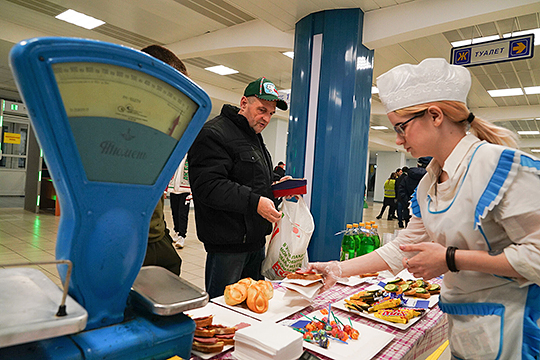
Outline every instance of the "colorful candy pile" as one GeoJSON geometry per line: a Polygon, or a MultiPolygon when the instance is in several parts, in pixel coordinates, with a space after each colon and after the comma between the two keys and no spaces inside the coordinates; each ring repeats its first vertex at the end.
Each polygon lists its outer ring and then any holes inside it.
{"type": "Polygon", "coordinates": [[[367,312],[378,318],[389,321],[399,323],[408,323],[409,320],[420,315],[425,311],[421,309],[406,308],[402,307],[402,294],[398,294],[391,292],[380,293],[382,292],[362,291],[345,300],[345,306],[350,309],[362,312],[367,312]]]}
{"type": "MultiPolygon", "coordinates": [[[[334,320],[329,320],[330,315],[320,320],[315,318],[303,328],[296,328],[296,330],[302,333],[305,341],[315,343],[324,348],[328,348],[329,340],[336,340],[345,343],[350,339],[357,340],[359,336],[359,332],[350,325],[344,325],[332,312],[331,314],[334,320]]],[[[320,312],[324,315],[329,313],[324,309],[320,312]]]]}

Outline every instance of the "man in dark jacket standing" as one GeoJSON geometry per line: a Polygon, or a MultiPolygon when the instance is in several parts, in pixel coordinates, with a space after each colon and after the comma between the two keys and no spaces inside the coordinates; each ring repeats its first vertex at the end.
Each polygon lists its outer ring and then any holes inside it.
{"type": "Polygon", "coordinates": [[[403,223],[404,219],[404,215],[407,215],[406,206],[407,208],[408,199],[402,199],[399,192],[400,184],[407,175],[409,168],[406,166],[396,171],[399,175],[395,182],[395,186],[397,205],[397,212],[398,224],[399,228],[405,228],[403,223]]]}
{"type": "Polygon", "coordinates": [[[230,105],[224,105],[219,115],[206,123],[188,152],[188,161],[190,165],[190,183],[193,196],[197,233],[199,240],[203,242],[207,253],[205,273],[205,282],[206,290],[211,298],[223,295],[225,287],[245,277],[250,277],[256,280],[262,279],[261,266],[265,256],[265,236],[271,233],[273,223],[280,219],[281,213],[276,210],[276,201],[272,193],[271,186],[274,179],[272,160],[260,133],[268,124],[276,108],[287,110],[287,104],[279,98],[274,84],[265,78],[260,78],[247,86],[240,101],[240,108],[230,105]]]}
{"type": "Polygon", "coordinates": [[[284,164],[281,160],[275,168],[274,167],[274,172],[277,174],[278,178],[278,180],[285,176],[285,162],[284,164]]]}
{"type": "Polygon", "coordinates": [[[406,227],[408,223],[410,218],[410,214],[408,210],[410,201],[415,190],[423,176],[426,174],[426,168],[432,158],[430,157],[420,157],[417,163],[417,167],[413,167],[408,170],[407,175],[400,183],[398,191],[399,197],[407,202],[407,211],[404,211],[404,215],[405,227],[406,227]]]}

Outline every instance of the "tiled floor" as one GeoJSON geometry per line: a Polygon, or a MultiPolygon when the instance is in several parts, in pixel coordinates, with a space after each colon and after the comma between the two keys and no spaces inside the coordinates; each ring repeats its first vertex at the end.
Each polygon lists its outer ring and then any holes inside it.
{"type": "MultiPolygon", "coordinates": [[[[55,260],[55,248],[56,236],[59,218],[48,212],[43,212],[36,214],[26,211],[19,207],[5,207],[5,205],[14,206],[23,202],[8,198],[2,198],[3,207],[0,207],[0,265],[13,263],[24,262],[50,261],[55,260]]],[[[188,232],[184,248],[177,250],[182,259],[181,276],[197,286],[204,289],[204,270],[206,255],[202,243],[197,240],[193,210],[189,214],[188,232]]],[[[55,265],[35,265],[31,267],[39,268],[58,285],[62,286],[55,265]]],[[[397,225],[397,221],[378,220],[379,233],[393,233],[397,225]]],[[[380,208],[380,203],[369,203],[369,207],[364,211],[364,219],[369,220],[374,219],[380,208]]],[[[167,225],[170,229],[173,223],[169,204],[167,200],[165,207],[165,217],[167,225]]]]}

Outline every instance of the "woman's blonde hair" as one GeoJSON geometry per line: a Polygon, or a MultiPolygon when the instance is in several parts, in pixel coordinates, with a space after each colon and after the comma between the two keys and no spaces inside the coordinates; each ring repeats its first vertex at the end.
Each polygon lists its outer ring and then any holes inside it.
{"type": "MultiPolygon", "coordinates": [[[[470,127],[469,131],[480,139],[494,144],[505,145],[513,148],[517,148],[517,137],[513,132],[505,128],[493,124],[477,117],[474,117],[474,120],[470,123],[470,127]]],[[[434,105],[439,107],[447,118],[456,123],[462,124],[466,131],[469,124],[468,119],[470,112],[464,103],[453,101],[439,101],[435,102],[417,105],[402,109],[396,110],[395,113],[399,115],[410,115],[427,110],[430,106],[434,105]]]]}

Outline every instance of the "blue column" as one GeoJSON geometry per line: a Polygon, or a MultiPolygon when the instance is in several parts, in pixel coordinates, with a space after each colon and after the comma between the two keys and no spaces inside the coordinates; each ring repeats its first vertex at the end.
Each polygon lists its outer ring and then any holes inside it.
{"type": "Polygon", "coordinates": [[[287,167],[292,177],[308,177],[308,193],[306,198],[315,221],[315,228],[308,251],[311,261],[323,261],[339,259],[341,236],[333,236],[337,232],[344,229],[346,224],[362,220],[367,158],[373,61],[373,52],[362,45],[363,12],[359,9],[344,9],[324,11],[308,15],[297,23],[296,27],[287,154],[287,167]]]}

